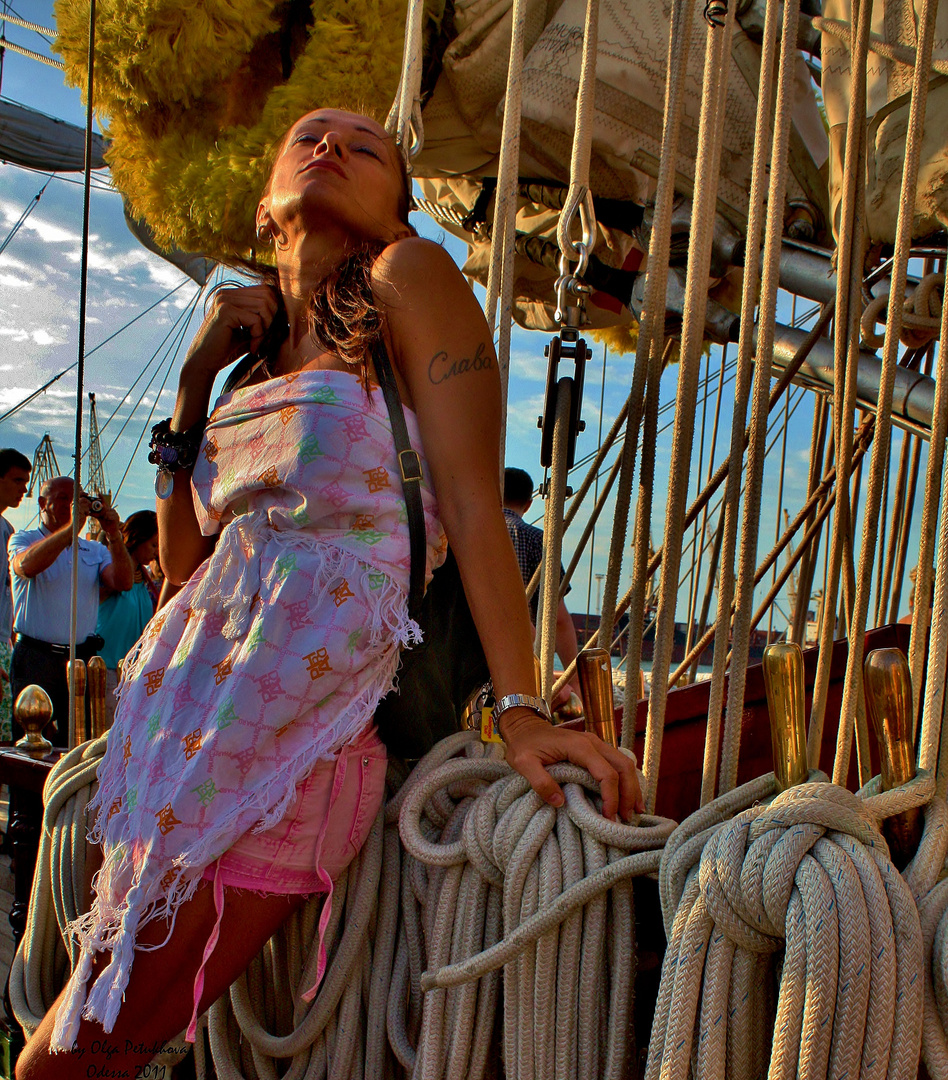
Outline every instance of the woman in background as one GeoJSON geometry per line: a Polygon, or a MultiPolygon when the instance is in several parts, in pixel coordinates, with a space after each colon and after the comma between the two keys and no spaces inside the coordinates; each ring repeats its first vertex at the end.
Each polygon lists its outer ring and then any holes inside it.
{"type": "Polygon", "coordinates": [[[132,649],[155,612],[158,601],[159,589],[150,572],[149,565],[158,555],[158,525],[155,511],[143,510],[132,514],[122,525],[123,538],[134,567],[134,583],[130,590],[116,593],[102,589],[96,631],[105,641],[100,654],[105,661],[107,670],[106,709],[108,727],[113,723],[116,704],[115,691],[118,679],[117,672],[118,664],[132,649]]]}

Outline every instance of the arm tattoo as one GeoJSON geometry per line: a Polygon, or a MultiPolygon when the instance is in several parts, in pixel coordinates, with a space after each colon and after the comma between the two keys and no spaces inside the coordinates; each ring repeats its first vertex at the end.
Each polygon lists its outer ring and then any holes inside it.
{"type": "Polygon", "coordinates": [[[468,372],[493,369],[494,365],[493,358],[486,345],[482,342],[478,346],[472,358],[461,358],[454,360],[450,359],[447,351],[440,351],[433,356],[428,366],[428,376],[431,384],[437,385],[446,381],[454,376],[464,374],[468,372]]]}

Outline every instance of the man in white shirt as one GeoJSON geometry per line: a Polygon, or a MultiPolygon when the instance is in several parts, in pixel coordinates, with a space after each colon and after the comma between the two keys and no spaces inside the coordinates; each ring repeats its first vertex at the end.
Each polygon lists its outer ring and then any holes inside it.
{"type": "Polygon", "coordinates": [[[28,487],[32,464],[27,457],[13,448],[2,448],[0,452],[0,742],[10,742],[12,737],[12,697],[9,677],[12,652],[12,634],[13,604],[7,545],[14,530],[12,524],[3,517],[3,512],[19,505],[28,487]]]}
{"type": "MultiPolygon", "coordinates": [[[[67,746],[69,705],[67,668],[71,610],[72,560],[72,509],[74,481],[64,476],[44,482],[39,497],[41,528],[15,532],[9,543],[9,560],[13,572],[14,640],[11,679],[14,696],[28,683],[37,683],[49,693],[53,703],[54,745],[67,746]]],[[[101,585],[114,592],[130,590],[134,577],[133,564],[123,542],[118,514],[107,503],[96,515],[102,525],[105,544],[79,538],[76,656],[86,661],[98,652],[100,640],[95,633],[101,585]]],[[[90,500],[83,494],[79,499],[80,528],[91,511],[90,500]]]]}

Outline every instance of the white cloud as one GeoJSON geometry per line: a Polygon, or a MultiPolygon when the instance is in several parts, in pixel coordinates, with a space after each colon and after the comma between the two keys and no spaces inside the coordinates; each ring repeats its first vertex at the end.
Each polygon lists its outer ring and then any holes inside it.
{"type": "Polygon", "coordinates": [[[0,271],[0,287],[6,287],[18,289],[30,288],[35,282],[21,278],[13,274],[0,271]]]}
{"type": "Polygon", "coordinates": [[[67,340],[55,336],[51,334],[45,329],[40,328],[32,331],[30,336],[35,343],[39,345],[50,345],[65,344],[67,340]]]}
{"type": "MultiPolygon", "coordinates": [[[[47,243],[77,243],[81,239],[79,234],[66,229],[34,212],[23,223],[20,228],[36,234],[43,241],[47,243]]],[[[18,221],[22,213],[22,207],[5,200],[0,200],[0,214],[6,227],[12,227],[18,221]]]]}

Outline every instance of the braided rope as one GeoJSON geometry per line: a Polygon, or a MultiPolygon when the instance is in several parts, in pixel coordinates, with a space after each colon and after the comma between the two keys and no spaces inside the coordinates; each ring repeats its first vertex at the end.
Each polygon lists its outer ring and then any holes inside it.
{"type": "MultiPolygon", "coordinates": [[[[787,179],[789,171],[788,151],[794,95],[793,63],[796,51],[796,31],[799,8],[799,0],[788,0],[783,4],[780,54],[765,234],[752,405],[734,615],[728,699],[721,752],[719,788],[723,793],[736,786],[746,671],[750,641],[768,421],[772,359],[787,179]]],[[[751,350],[753,335],[753,305],[757,282],[756,271],[753,277],[745,276],[739,350],[751,350]]],[[[721,633],[716,638],[716,650],[728,624],[726,616],[720,620],[721,633]]],[[[714,769],[710,753],[705,756],[706,774],[714,769]]],[[[730,576],[730,566],[723,566],[721,577],[730,576]]],[[[717,724],[709,724],[708,731],[714,730],[716,739],[717,724]]],[[[722,606],[718,609],[726,613],[731,605],[722,606]]],[[[743,425],[743,414],[734,421],[743,425]]],[[[763,118],[769,121],[769,107],[763,118]]]]}
{"type": "Polygon", "coordinates": [[[864,199],[866,100],[866,77],[871,4],[862,2],[857,13],[857,24],[851,49],[851,80],[839,222],[834,224],[838,237],[834,383],[833,403],[834,439],[838,464],[837,503],[833,524],[819,644],[819,658],[814,686],[808,737],[808,758],[811,769],[818,767],[829,689],[832,648],[836,627],[835,616],[843,547],[848,538],[852,432],[856,393],[856,373],[858,349],[855,308],[861,288],[864,235],[864,215],[860,212],[864,199]]]}
{"type": "Polygon", "coordinates": [[[693,5],[676,0],[672,5],[669,33],[668,72],[664,102],[663,125],[653,224],[649,241],[648,271],[629,400],[630,406],[614,518],[609,559],[600,616],[600,641],[611,641],[615,621],[620,574],[630,508],[634,468],[640,424],[645,421],[640,470],[640,491],[635,518],[626,687],[622,745],[630,749],[635,737],[633,687],[638,685],[649,545],[659,393],[664,347],[664,300],[666,296],[677,161],[690,47],[693,5]]]}
{"type": "MultiPolygon", "coordinates": [[[[684,315],[666,515],[665,555],[659,591],[658,614],[653,652],[652,671],[662,673],[669,671],[674,637],[678,587],[697,394],[703,343],[722,134],[724,127],[724,102],[731,59],[731,42],[735,16],[734,5],[729,5],[725,28],[708,28],[695,177],[695,201],[688,255],[684,315]]],[[[665,676],[653,680],[649,700],[644,766],[647,783],[644,800],[649,811],[655,806],[668,688],[665,676]]]]}
{"type": "Polygon", "coordinates": [[[524,59],[524,31],[527,20],[527,0],[513,0],[511,15],[511,35],[496,188],[495,192],[491,249],[484,313],[491,330],[497,330],[497,355],[501,378],[501,463],[504,457],[508,392],[516,233],[516,217],[519,193],[520,140],[522,105],[522,74],[524,59]]]}
{"type": "Polygon", "coordinates": [[[424,137],[421,106],[421,88],[423,67],[424,0],[409,0],[406,20],[402,66],[399,83],[394,101],[386,121],[386,129],[393,136],[411,172],[411,161],[421,152],[424,137]]]}
{"type": "Polygon", "coordinates": [[[669,939],[650,1044],[646,1080],[686,1077],[696,1054],[698,1075],[756,1076],[770,1060],[769,1077],[831,1076],[915,1077],[922,1034],[922,930],[913,892],[933,885],[948,845],[945,829],[948,810],[932,805],[933,778],[924,773],[900,790],[878,795],[873,787],[856,796],[832,784],[812,781],[782,793],[765,807],[758,803],[775,789],[772,773],[714,800],[680,825],[663,852],[659,883],[669,939]],[[904,879],[892,864],[879,825],[882,818],[927,803],[930,827],[904,879]],[[777,988],[775,1010],[768,996],[777,988]],[[783,950],[782,970],[774,961],[783,950]]]}
{"type": "Polygon", "coordinates": [[[556,388],[552,457],[545,507],[541,602],[538,618],[541,693],[548,701],[552,700],[557,617],[559,602],[559,578],[564,531],[563,512],[566,495],[568,435],[572,395],[574,387],[572,378],[563,378],[558,381],[556,388]]]}
{"type": "MultiPolygon", "coordinates": [[[[834,780],[841,781],[848,773],[852,731],[862,690],[862,669],[864,641],[884,474],[887,468],[891,421],[891,406],[902,317],[901,304],[892,304],[889,309],[879,386],[876,428],[864,506],[863,530],[858,571],[858,579],[849,631],[850,646],[839,723],[834,780]]],[[[913,73],[902,181],[902,198],[897,222],[891,283],[892,295],[904,295],[914,220],[915,195],[918,177],[928,86],[928,70],[934,41],[937,0],[922,0],[919,18],[918,63],[913,73]]],[[[862,751],[866,737],[860,741],[860,770],[865,773],[868,765],[867,755],[862,751]]]]}

